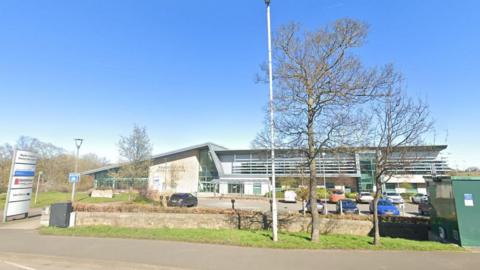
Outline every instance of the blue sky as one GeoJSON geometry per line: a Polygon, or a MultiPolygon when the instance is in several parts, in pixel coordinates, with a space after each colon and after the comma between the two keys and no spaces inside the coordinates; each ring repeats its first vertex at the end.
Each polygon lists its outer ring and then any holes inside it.
{"type": "MultiPolygon", "coordinates": [[[[266,34],[265,7],[262,0],[215,1],[211,0],[197,1],[126,0],[28,1],[5,0],[0,2],[0,123],[0,143],[13,143],[19,135],[31,136],[73,150],[73,137],[85,137],[84,152],[93,152],[117,161],[116,142],[121,134],[128,134],[134,123],[146,126],[157,153],[195,144],[210,141],[232,148],[246,148],[261,128],[268,94],[266,85],[255,83],[255,74],[259,72],[259,66],[266,58],[266,34]]],[[[408,93],[428,99],[436,125],[436,143],[445,143],[448,129],[448,150],[453,166],[480,165],[479,151],[480,117],[478,84],[480,79],[480,27],[480,3],[476,1],[450,1],[294,0],[272,0],[272,28],[295,20],[310,30],[343,17],[363,20],[371,26],[367,44],[356,52],[368,66],[392,63],[405,75],[408,93]]]]}

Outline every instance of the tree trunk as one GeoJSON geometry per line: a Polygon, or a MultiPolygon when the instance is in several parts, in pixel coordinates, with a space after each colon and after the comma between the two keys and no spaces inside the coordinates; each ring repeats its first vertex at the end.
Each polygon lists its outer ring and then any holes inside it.
{"type": "Polygon", "coordinates": [[[310,164],[310,179],[309,184],[311,213],[312,217],[312,222],[311,241],[314,242],[318,242],[319,240],[319,217],[317,205],[316,176],[316,163],[315,159],[313,159],[310,164]]]}
{"type": "Polygon", "coordinates": [[[380,198],[381,190],[381,185],[380,187],[378,183],[376,183],[376,190],[374,198],[373,207],[374,212],[373,215],[374,236],[373,244],[378,247],[381,243],[380,236],[379,222],[378,209],[378,202],[380,198]]]}
{"type": "Polygon", "coordinates": [[[314,105],[312,96],[310,91],[309,93],[308,104],[308,121],[307,126],[308,148],[309,174],[309,181],[310,201],[312,220],[311,242],[318,242],[319,238],[319,216],[317,206],[317,192],[316,188],[317,184],[316,177],[316,157],[314,125],[314,113],[313,109],[314,105]]]}

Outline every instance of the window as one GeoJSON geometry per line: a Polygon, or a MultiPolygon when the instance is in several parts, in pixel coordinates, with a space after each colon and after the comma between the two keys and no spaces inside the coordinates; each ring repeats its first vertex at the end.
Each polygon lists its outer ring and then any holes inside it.
{"type": "Polygon", "coordinates": [[[242,184],[228,184],[228,193],[232,193],[243,194],[244,192],[244,185],[242,184]]]}
{"type": "Polygon", "coordinates": [[[261,184],[259,183],[254,183],[253,186],[253,191],[254,195],[261,195],[261,184]]]}

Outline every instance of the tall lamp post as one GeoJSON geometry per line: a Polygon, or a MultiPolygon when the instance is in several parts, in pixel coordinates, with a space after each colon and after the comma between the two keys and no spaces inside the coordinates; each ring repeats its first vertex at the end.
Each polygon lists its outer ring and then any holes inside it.
{"type": "MultiPolygon", "coordinates": [[[[75,141],[76,149],[75,165],[75,169],[74,172],[77,173],[78,173],[78,167],[79,151],[81,146],[83,142],[83,139],[77,138],[75,138],[74,141],[75,141]]],[[[74,202],[75,194],[76,182],[74,182],[72,188],[72,195],[71,200],[72,204],[74,202]]]]}
{"type": "Polygon", "coordinates": [[[277,232],[278,230],[277,213],[276,190],[275,160],[275,154],[274,131],[274,119],[273,96],[273,90],[272,57],[271,32],[270,17],[270,0],[265,0],[266,8],[267,23],[268,41],[268,47],[269,85],[269,96],[270,118],[270,139],[272,170],[272,184],[271,182],[272,190],[272,207],[271,205],[272,213],[272,237],[274,242],[278,241],[278,236],[277,232]]]}

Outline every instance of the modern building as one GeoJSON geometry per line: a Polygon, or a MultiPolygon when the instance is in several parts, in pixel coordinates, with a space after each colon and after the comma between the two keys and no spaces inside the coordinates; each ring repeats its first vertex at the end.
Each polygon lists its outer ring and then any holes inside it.
{"type": "MultiPolygon", "coordinates": [[[[152,190],[178,192],[229,194],[263,195],[270,190],[271,165],[270,149],[247,149],[233,150],[211,143],[205,143],[169,152],[152,156],[152,165],[149,170],[148,187],[152,190]]],[[[373,148],[341,148],[331,150],[318,156],[316,164],[318,182],[318,186],[322,186],[325,177],[327,188],[343,189],[349,191],[372,191],[374,187],[374,177],[375,168],[373,148]]],[[[401,156],[397,154],[398,162],[392,162],[391,168],[395,172],[384,188],[389,191],[395,191],[399,193],[426,193],[426,184],[423,176],[430,176],[434,172],[438,175],[447,175],[449,170],[446,160],[441,157],[441,151],[447,148],[441,144],[440,146],[421,146],[405,148],[401,156]]],[[[306,185],[308,181],[309,168],[306,164],[306,159],[303,151],[288,149],[277,149],[275,163],[277,179],[277,187],[306,185]]],[[[123,164],[118,164],[82,173],[93,176],[96,180],[108,177],[108,173],[119,169],[123,164]]]]}

